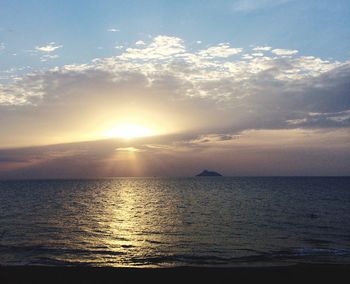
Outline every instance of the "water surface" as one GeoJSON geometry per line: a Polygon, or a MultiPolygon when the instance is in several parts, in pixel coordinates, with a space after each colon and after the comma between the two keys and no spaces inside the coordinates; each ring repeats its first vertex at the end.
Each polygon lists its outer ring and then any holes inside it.
{"type": "Polygon", "coordinates": [[[71,265],[159,267],[168,266],[224,266],[275,265],[301,263],[350,263],[350,178],[220,178],[126,178],[87,180],[0,181],[0,265],[71,265]]]}

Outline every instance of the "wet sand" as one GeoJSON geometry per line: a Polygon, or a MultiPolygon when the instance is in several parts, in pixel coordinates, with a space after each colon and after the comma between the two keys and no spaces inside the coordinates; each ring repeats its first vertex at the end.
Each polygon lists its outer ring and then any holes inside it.
{"type": "Polygon", "coordinates": [[[350,265],[294,265],[290,266],[268,267],[244,267],[222,268],[187,267],[165,268],[123,268],[101,267],[56,267],[34,266],[4,266],[0,267],[0,284],[15,283],[110,283],[120,283],[121,279],[129,281],[135,280],[148,281],[155,281],[159,280],[169,282],[169,280],[182,281],[194,279],[197,284],[199,280],[220,283],[216,281],[228,281],[232,283],[239,280],[241,281],[252,280],[260,282],[264,280],[274,280],[280,283],[290,282],[295,283],[298,281],[312,281],[319,280],[336,283],[346,283],[350,275],[350,265]]]}

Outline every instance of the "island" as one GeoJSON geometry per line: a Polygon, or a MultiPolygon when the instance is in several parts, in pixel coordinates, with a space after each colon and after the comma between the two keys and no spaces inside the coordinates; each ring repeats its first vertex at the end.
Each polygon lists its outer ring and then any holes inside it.
{"type": "Polygon", "coordinates": [[[222,176],[220,173],[213,171],[203,170],[201,173],[196,175],[198,177],[209,176],[213,177],[217,177],[222,176]]]}

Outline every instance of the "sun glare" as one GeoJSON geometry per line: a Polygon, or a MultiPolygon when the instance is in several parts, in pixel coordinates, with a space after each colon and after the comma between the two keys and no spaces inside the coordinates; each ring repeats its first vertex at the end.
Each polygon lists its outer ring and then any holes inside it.
{"type": "Polygon", "coordinates": [[[107,131],[105,134],[108,137],[118,138],[129,139],[143,137],[151,136],[155,134],[152,130],[141,125],[131,124],[121,124],[107,131]]]}

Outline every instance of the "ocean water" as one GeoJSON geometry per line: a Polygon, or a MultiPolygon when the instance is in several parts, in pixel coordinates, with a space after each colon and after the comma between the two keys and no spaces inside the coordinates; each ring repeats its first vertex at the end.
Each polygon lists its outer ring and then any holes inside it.
{"type": "Polygon", "coordinates": [[[206,266],[259,266],[286,265],[298,263],[350,263],[350,178],[220,178],[199,177],[195,178],[124,178],[89,180],[0,181],[0,265],[75,265],[133,267],[206,266]]]}

